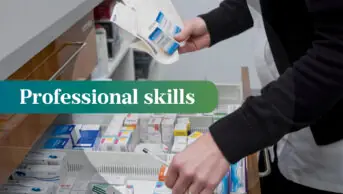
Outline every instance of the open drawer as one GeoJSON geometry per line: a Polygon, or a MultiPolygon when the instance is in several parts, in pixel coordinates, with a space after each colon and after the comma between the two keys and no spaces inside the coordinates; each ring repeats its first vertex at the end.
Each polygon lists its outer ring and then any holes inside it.
{"type": "MultiPolygon", "coordinates": [[[[90,13],[78,22],[67,31],[46,47],[10,76],[7,80],[45,80],[49,81],[54,80],[71,80],[88,79],[96,64],[96,44],[95,29],[93,23],[93,15],[90,13]]],[[[58,116],[54,114],[10,114],[8,115],[0,115],[0,153],[7,155],[0,162],[0,183],[7,179],[12,170],[18,166],[26,154],[55,119],[58,116]]]]}

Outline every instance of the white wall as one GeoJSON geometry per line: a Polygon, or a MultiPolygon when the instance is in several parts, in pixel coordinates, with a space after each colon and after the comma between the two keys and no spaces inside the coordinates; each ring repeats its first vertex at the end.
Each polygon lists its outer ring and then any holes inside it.
{"type": "MultiPolygon", "coordinates": [[[[248,66],[250,70],[251,82],[252,88],[260,88],[260,84],[257,77],[253,58],[253,41],[257,31],[253,28],[240,35],[220,43],[209,49],[206,49],[198,52],[182,55],[179,61],[175,64],[161,67],[160,76],[163,79],[172,80],[176,79],[177,80],[181,79],[186,80],[202,80],[207,79],[215,82],[234,83],[240,82],[240,66],[248,66]]],[[[184,20],[189,19],[206,12],[218,6],[221,0],[173,0],[175,7],[184,20]]],[[[253,17],[257,20],[261,19],[260,16],[256,11],[252,10],[253,17]]]]}

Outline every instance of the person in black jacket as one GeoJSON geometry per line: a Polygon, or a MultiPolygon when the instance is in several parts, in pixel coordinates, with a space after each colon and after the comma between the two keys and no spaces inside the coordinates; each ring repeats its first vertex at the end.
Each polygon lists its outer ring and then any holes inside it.
{"type": "MultiPolygon", "coordinates": [[[[200,194],[212,193],[232,164],[249,155],[270,146],[277,145],[277,165],[273,165],[273,171],[270,177],[262,180],[262,193],[298,193],[302,192],[319,193],[343,193],[343,136],[343,128],[341,124],[343,109],[343,0],[260,0],[261,9],[265,28],[275,65],[280,76],[263,87],[261,95],[247,98],[239,109],[216,122],[210,128],[210,132],[199,139],[174,157],[167,174],[166,185],[173,190],[173,194],[185,193],[200,194]],[[280,140],[284,140],[281,149],[279,145],[280,140]]],[[[178,51],[182,53],[191,52],[213,46],[219,42],[242,33],[253,26],[253,21],[246,0],[224,0],[219,7],[207,13],[186,22],[184,28],[175,39],[186,44],[178,51]]]]}

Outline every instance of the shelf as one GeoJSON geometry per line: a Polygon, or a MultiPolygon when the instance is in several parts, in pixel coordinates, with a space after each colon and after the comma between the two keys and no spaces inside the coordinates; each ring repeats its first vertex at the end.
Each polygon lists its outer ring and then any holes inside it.
{"type": "Polygon", "coordinates": [[[118,52],[116,53],[115,58],[110,59],[108,63],[108,71],[106,72],[101,72],[101,71],[97,66],[95,69],[92,74],[92,79],[106,79],[111,78],[111,77],[116,70],[118,66],[119,66],[123,59],[127,54],[130,49],[130,45],[135,39],[136,38],[127,33],[122,30],[120,30],[120,34],[122,41],[118,52]]]}

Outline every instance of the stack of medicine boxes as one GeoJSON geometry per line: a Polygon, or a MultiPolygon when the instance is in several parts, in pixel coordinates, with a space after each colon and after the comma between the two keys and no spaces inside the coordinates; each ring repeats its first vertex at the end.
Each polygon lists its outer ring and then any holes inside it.
{"type": "Polygon", "coordinates": [[[92,150],[96,150],[98,144],[100,132],[100,125],[75,125],[72,124],[68,125],[52,125],[52,132],[48,134],[47,138],[43,144],[39,149],[48,150],[54,150],[73,149],[92,150]]]}
{"type": "Polygon", "coordinates": [[[66,157],[65,153],[60,152],[40,151],[30,151],[24,159],[22,163],[12,174],[12,175],[6,184],[0,185],[0,194],[54,194],[59,184],[64,181],[67,171],[67,164],[66,157]]]}
{"type": "Polygon", "coordinates": [[[172,152],[174,153],[178,153],[182,151],[187,147],[188,143],[188,137],[190,130],[190,122],[189,118],[178,118],[175,125],[174,132],[174,143],[172,148],[172,152]]]}
{"type": "Polygon", "coordinates": [[[138,115],[130,114],[118,114],[113,118],[108,127],[104,132],[102,137],[100,141],[99,151],[113,151],[126,152],[130,152],[134,151],[135,146],[139,141],[139,133],[138,129],[139,119],[138,115]]]}

